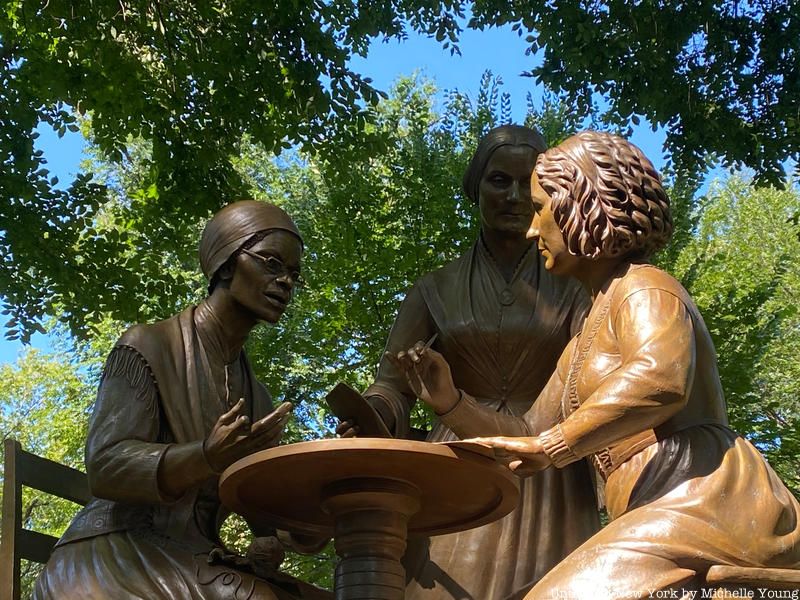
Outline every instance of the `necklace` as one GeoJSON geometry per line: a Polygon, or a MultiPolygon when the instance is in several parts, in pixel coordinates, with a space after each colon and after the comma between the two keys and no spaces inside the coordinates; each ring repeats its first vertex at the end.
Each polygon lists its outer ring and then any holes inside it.
{"type": "Polygon", "coordinates": [[[231,385],[232,381],[231,366],[237,364],[238,355],[233,361],[228,362],[227,357],[230,353],[225,351],[226,345],[225,340],[221,334],[222,328],[222,323],[211,307],[207,302],[202,302],[197,308],[195,315],[195,321],[202,342],[211,353],[203,358],[211,380],[217,389],[218,396],[221,400],[221,392],[218,381],[213,374],[216,368],[212,366],[212,362],[217,364],[222,363],[223,369],[224,401],[225,410],[230,409],[238,398],[232,399],[231,385]],[[207,360],[211,355],[216,355],[216,360],[211,361],[207,360]]]}

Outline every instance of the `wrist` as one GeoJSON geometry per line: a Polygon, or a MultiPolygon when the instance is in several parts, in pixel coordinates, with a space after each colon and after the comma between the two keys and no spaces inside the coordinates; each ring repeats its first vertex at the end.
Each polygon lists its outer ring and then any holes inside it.
{"type": "Polygon", "coordinates": [[[201,444],[201,453],[202,459],[211,474],[218,475],[223,472],[225,467],[221,467],[214,462],[212,457],[210,459],[207,445],[208,441],[206,438],[201,444]]]}
{"type": "Polygon", "coordinates": [[[217,474],[209,464],[204,456],[202,440],[179,444],[170,444],[166,449],[158,470],[158,488],[165,496],[165,502],[169,503],[181,497],[186,490],[201,484],[217,474]]]}
{"type": "Polygon", "coordinates": [[[441,403],[434,407],[434,411],[438,417],[444,416],[451,412],[457,407],[460,402],[462,397],[462,393],[460,389],[454,387],[450,392],[443,396],[441,403]]]}

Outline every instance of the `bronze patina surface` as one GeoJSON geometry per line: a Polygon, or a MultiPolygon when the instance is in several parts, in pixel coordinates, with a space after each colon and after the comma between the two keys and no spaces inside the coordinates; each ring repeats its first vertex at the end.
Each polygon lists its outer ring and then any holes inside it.
{"type": "MultiPolygon", "coordinates": [[[[525,237],[532,215],[529,180],[536,158],[547,147],[539,132],[519,126],[503,126],[490,131],[480,143],[464,176],[464,192],[480,211],[481,232],[476,242],[460,258],[421,278],[406,294],[385,347],[390,356],[438,333],[432,348],[446,357],[456,384],[489,410],[519,417],[527,412],[553,372],[561,352],[579,328],[589,300],[577,283],[550,275],[535,244],[525,237]]],[[[405,561],[409,578],[407,598],[415,600],[499,599],[529,586],[600,528],[596,501],[587,466],[579,462],[563,470],[538,473],[522,482],[519,507],[505,518],[481,528],[445,536],[410,541],[405,561]]],[[[387,358],[382,359],[375,381],[363,394],[381,415],[396,438],[415,437],[408,419],[417,397],[402,372],[387,358]]],[[[480,429],[456,430],[440,419],[426,436],[428,441],[454,440],[471,435],[491,434],[480,429]]],[[[338,429],[343,436],[354,433],[347,422],[338,429]]]]}
{"type": "MultiPolygon", "coordinates": [[[[394,358],[420,396],[435,405],[453,431],[494,432],[496,436],[474,440],[505,451],[510,468],[522,476],[561,469],[589,457],[599,478],[605,482],[605,501],[612,521],[539,581],[525,598],[588,598],[607,599],[666,597],[690,598],[708,584],[745,579],[769,588],[770,569],[800,569],[800,505],[750,442],[729,429],[713,343],[697,307],[681,284],[646,260],[669,239],[672,229],[669,202],[656,170],[638,148],[616,135],[585,131],[540,156],[532,178],[532,200],[535,211],[528,235],[537,241],[549,272],[578,279],[594,300],[580,333],[566,348],[551,379],[527,415],[515,416],[491,410],[453,383],[444,355],[435,351],[421,352],[423,340],[394,358]]],[[[793,578],[792,571],[778,571],[777,590],[793,578]]]]}
{"type": "Polygon", "coordinates": [[[253,526],[257,538],[247,558],[232,556],[220,546],[219,528],[226,515],[218,496],[218,474],[241,457],[278,445],[291,405],[273,406],[269,392],[257,381],[242,347],[249,333],[259,322],[276,323],[285,310],[298,279],[303,245],[298,231],[291,219],[277,206],[244,200],[226,206],[207,224],[200,243],[201,266],[210,281],[208,298],[171,318],[154,324],[133,326],[118,340],[106,363],[93,413],[86,449],[87,474],[93,498],[78,514],[59,542],[37,584],[34,598],[132,598],[187,599],[247,598],[254,599],[323,598],[331,596],[276,571],[284,553],[275,539],[275,528],[264,523],[253,526]]]}
{"type": "Polygon", "coordinates": [[[496,463],[491,452],[481,448],[457,447],[406,440],[352,438],[305,442],[262,451],[240,460],[226,470],[220,481],[221,498],[226,505],[253,520],[264,518],[287,529],[312,534],[333,535],[339,560],[335,575],[336,599],[400,600],[405,597],[405,573],[400,561],[405,549],[407,534],[435,535],[465,530],[496,520],[515,508],[519,493],[518,481],[509,471],[496,463]]]}

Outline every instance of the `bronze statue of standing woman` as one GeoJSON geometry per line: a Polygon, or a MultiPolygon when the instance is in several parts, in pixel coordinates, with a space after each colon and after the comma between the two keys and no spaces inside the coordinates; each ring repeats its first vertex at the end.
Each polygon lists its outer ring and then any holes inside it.
{"type": "Polygon", "coordinates": [[[244,200],[227,206],[214,216],[204,230],[200,246],[201,265],[210,282],[208,298],[169,319],[154,324],[133,326],[121,337],[108,357],[96,400],[86,448],[86,467],[94,499],[80,511],[58,543],[36,586],[35,599],[233,599],[272,600],[331,598],[328,594],[276,571],[283,554],[272,529],[258,528],[250,561],[236,560],[223,549],[218,532],[226,514],[218,499],[218,474],[241,457],[278,444],[292,406],[286,402],[275,408],[268,391],[257,381],[243,348],[250,331],[260,322],[276,323],[284,312],[298,283],[303,246],[299,231],[284,210],[269,204],[244,200]]]}
{"type": "MultiPolygon", "coordinates": [[[[578,330],[589,300],[577,284],[549,274],[535,244],[524,237],[531,221],[530,178],[537,156],[547,148],[541,134],[526,127],[507,125],[492,129],[480,142],[463,179],[464,194],[478,206],[481,227],[478,239],[462,257],[423,277],[407,292],[386,345],[387,353],[395,353],[438,334],[432,347],[447,359],[458,386],[473,396],[486,410],[517,417],[526,413],[548,380],[564,347],[578,330]]],[[[410,539],[404,563],[409,581],[405,596],[410,600],[498,600],[529,587],[599,528],[596,500],[587,465],[579,461],[566,469],[545,471],[522,482],[519,508],[502,520],[467,532],[419,540],[410,539]]],[[[401,370],[384,357],[374,383],[363,393],[396,438],[410,436],[410,413],[417,398],[401,370]]],[[[473,428],[463,432],[440,417],[426,439],[441,442],[479,434],[473,428]]],[[[355,429],[347,421],[338,428],[342,435],[353,435],[355,429]]]]}

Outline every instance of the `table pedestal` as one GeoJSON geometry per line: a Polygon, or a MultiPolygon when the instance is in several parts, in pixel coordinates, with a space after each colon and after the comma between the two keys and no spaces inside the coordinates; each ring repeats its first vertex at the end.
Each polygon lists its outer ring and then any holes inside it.
{"type": "Polygon", "coordinates": [[[322,508],[334,518],[334,535],[336,552],[340,559],[335,571],[335,596],[337,600],[403,600],[405,587],[405,571],[400,561],[405,551],[409,518],[420,509],[420,492],[416,487],[405,482],[375,478],[354,478],[336,482],[326,487],[322,493],[322,508]]]}

